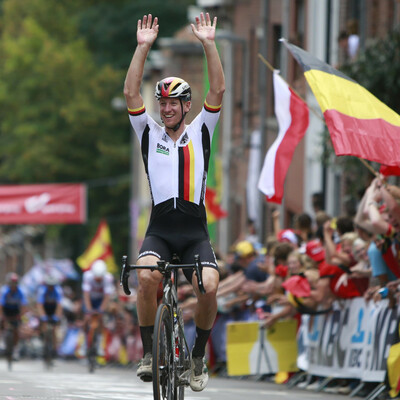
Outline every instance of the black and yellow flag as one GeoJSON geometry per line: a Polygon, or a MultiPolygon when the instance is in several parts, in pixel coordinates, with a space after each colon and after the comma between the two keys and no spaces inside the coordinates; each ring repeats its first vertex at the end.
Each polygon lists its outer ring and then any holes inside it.
{"type": "Polygon", "coordinates": [[[283,40],[285,45],[304,70],[304,74],[319,104],[323,114],[329,131],[336,155],[351,155],[392,166],[400,166],[400,115],[388,107],[363,87],[349,77],[300,48],[283,40]]]}

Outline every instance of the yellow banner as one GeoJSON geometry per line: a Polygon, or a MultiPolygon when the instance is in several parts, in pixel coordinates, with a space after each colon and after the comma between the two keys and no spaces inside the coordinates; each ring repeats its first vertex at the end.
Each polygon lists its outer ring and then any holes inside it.
{"type": "Polygon", "coordinates": [[[283,320],[277,322],[274,326],[268,329],[261,329],[259,322],[236,322],[227,324],[227,363],[228,375],[234,376],[239,375],[267,374],[281,372],[292,372],[297,371],[297,342],[296,337],[297,321],[293,320],[283,320]]]}

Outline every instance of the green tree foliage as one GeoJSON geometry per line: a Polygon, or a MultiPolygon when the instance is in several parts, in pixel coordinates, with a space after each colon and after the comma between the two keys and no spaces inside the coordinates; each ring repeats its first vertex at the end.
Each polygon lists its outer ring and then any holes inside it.
{"type": "Polygon", "coordinates": [[[400,89],[400,29],[392,30],[385,38],[373,40],[360,54],[358,58],[355,62],[343,66],[341,70],[346,74],[351,77],[368,90],[384,103],[398,113],[400,113],[400,99],[399,95],[400,89]]]}
{"type": "MultiPolygon", "coordinates": [[[[2,4],[0,40],[0,157],[0,181],[5,183],[82,182],[89,182],[89,235],[93,233],[100,218],[108,218],[122,221],[122,229],[115,230],[117,243],[127,243],[129,183],[127,179],[121,179],[120,183],[112,186],[98,186],[99,178],[120,176],[129,173],[129,128],[127,116],[112,109],[111,102],[115,96],[121,96],[124,74],[106,65],[99,67],[95,62],[83,39],[78,34],[75,15],[63,2],[42,0],[4,0],[2,4]],[[92,190],[90,184],[93,180],[98,183],[92,190]]],[[[78,254],[89,241],[81,240],[79,244],[76,238],[82,239],[86,228],[69,226],[62,229],[65,234],[76,239],[72,246],[78,254]],[[76,230],[84,232],[77,235],[76,230]]]]}
{"type": "Polygon", "coordinates": [[[119,0],[114,2],[106,1],[92,1],[92,5],[78,13],[80,31],[86,39],[89,47],[100,64],[110,64],[117,68],[127,69],[131,59],[133,51],[136,45],[136,38],[137,20],[149,13],[159,18],[160,24],[160,28],[159,37],[169,37],[173,36],[174,32],[187,24],[187,6],[196,2],[193,0],[153,0],[141,1],[119,0]]]}
{"type": "Polygon", "coordinates": [[[110,226],[116,258],[127,251],[129,223],[129,182],[130,150],[129,123],[126,113],[111,109],[112,98],[122,97],[123,81],[136,44],[137,20],[149,12],[160,18],[160,36],[172,36],[174,32],[187,23],[187,5],[195,4],[195,0],[149,0],[143,1],[121,0],[76,0],[60,1],[38,0],[0,0],[0,182],[9,183],[86,182],[88,189],[88,224],[84,226],[49,226],[46,235],[61,238],[62,245],[72,250],[71,258],[75,258],[84,250],[94,233],[101,218],[106,218],[110,226]]]}

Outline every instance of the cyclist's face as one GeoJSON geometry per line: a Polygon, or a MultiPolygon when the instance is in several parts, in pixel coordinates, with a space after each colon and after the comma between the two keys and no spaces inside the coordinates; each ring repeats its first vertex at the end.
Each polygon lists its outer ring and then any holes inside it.
{"type": "Polygon", "coordinates": [[[15,281],[11,281],[9,285],[10,289],[15,290],[16,290],[17,286],[18,286],[18,282],[15,281]]]}
{"type": "Polygon", "coordinates": [[[171,128],[178,124],[182,117],[182,107],[184,113],[188,112],[190,109],[190,102],[182,102],[182,106],[181,108],[181,102],[179,98],[161,98],[159,102],[160,108],[160,116],[164,123],[167,128],[171,128]]]}

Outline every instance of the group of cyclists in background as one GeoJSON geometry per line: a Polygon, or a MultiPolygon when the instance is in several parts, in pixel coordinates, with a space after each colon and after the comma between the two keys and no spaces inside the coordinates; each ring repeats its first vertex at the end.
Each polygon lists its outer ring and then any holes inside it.
{"type": "Polygon", "coordinates": [[[54,358],[58,356],[58,349],[68,328],[71,324],[80,328],[85,334],[86,339],[84,346],[87,354],[95,348],[95,356],[97,356],[101,347],[99,342],[94,340],[94,332],[99,338],[103,328],[103,315],[108,312],[117,292],[114,277],[107,270],[106,263],[102,260],[96,260],[88,271],[84,272],[82,276],[82,285],[79,291],[74,292],[65,282],[60,282],[55,274],[44,274],[42,283],[36,290],[35,298],[28,298],[20,286],[20,277],[14,272],[9,272],[6,276],[6,281],[0,292],[1,349],[11,368],[12,361],[18,360],[21,355],[33,355],[26,350],[27,342],[34,337],[39,339],[41,343],[39,354],[50,364],[54,358]],[[59,333],[59,326],[64,330],[64,335],[59,333]]]}

